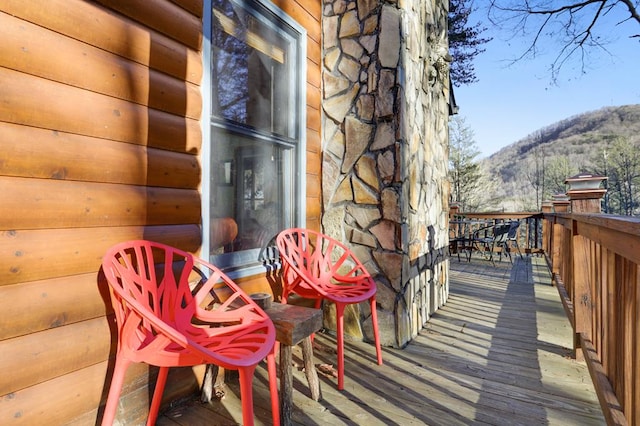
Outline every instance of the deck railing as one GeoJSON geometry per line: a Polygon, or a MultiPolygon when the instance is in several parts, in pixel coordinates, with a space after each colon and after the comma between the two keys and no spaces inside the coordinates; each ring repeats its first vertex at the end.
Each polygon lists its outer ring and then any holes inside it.
{"type": "Polygon", "coordinates": [[[543,245],[551,269],[554,282],[560,293],[565,309],[575,331],[574,347],[577,357],[583,356],[588,366],[608,424],[640,424],[640,275],[638,271],[640,263],[640,219],[600,214],[556,214],[544,214],[544,226],[545,232],[543,245]]]}
{"type": "Polygon", "coordinates": [[[493,224],[517,220],[521,223],[517,232],[517,238],[519,246],[523,253],[543,253],[543,214],[538,212],[510,212],[478,213],[471,212],[469,213],[455,213],[450,216],[450,220],[453,224],[450,227],[455,235],[458,225],[455,223],[464,220],[470,224],[467,233],[471,233],[485,226],[489,223],[493,224]]]}

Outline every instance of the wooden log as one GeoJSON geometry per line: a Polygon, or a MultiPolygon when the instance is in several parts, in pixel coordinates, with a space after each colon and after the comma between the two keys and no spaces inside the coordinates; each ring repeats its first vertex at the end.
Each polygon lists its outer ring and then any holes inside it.
{"type": "Polygon", "coordinates": [[[111,9],[119,12],[135,21],[142,23],[146,26],[166,35],[195,50],[200,50],[202,41],[202,20],[197,16],[193,15],[178,5],[166,0],[130,0],[126,1],[110,0],[98,0],[98,2],[111,9]]]}
{"type": "MultiPolygon", "coordinates": [[[[94,319],[80,322],[14,338],[0,341],[0,368],[3,373],[3,379],[0,383],[0,394],[5,395],[72,372],[103,361],[109,357],[110,348],[116,348],[115,319],[110,317],[111,326],[114,333],[112,338],[109,322],[105,316],[94,319]]],[[[81,299],[76,303],[82,303],[81,299]]]]}
{"type": "Polygon", "coordinates": [[[96,273],[91,273],[10,285],[0,286],[0,340],[11,338],[41,331],[103,316],[112,312],[111,306],[108,301],[108,292],[104,284],[101,289],[98,284],[96,273]]]}
{"type": "Polygon", "coordinates": [[[0,114],[4,121],[83,135],[139,144],[181,152],[197,153],[200,149],[202,136],[199,122],[145,107],[140,105],[32,76],[0,67],[0,85],[3,89],[3,101],[0,105],[0,114]]]}
{"type": "Polygon", "coordinates": [[[199,50],[189,49],[175,40],[130,21],[123,20],[120,16],[94,3],[81,0],[49,0],[45,3],[33,2],[26,2],[22,0],[4,0],[0,5],[0,10],[74,39],[78,40],[178,78],[198,85],[202,78],[202,60],[199,50]],[[109,33],[109,38],[103,35],[109,33]]]}
{"type": "Polygon", "coordinates": [[[314,106],[309,106],[306,108],[307,112],[307,128],[315,130],[319,130],[321,127],[321,114],[319,109],[320,105],[316,105],[314,106]]]}
{"type": "MultiPolygon", "coordinates": [[[[322,100],[321,99],[322,96],[320,88],[307,83],[306,98],[306,106],[311,107],[320,108],[322,100]]],[[[321,129],[313,129],[318,131],[321,129]]]]}
{"type": "Polygon", "coordinates": [[[195,16],[201,18],[202,18],[203,14],[203,0],[170,0],[172,1],[195,16]]]}
{"type": "Polygon", "coordinates": [[[86,227],[105,226],[162,225],[194,223],[200,223],[200,195],[197,190],[121,185],[42,179],[0,177],[0,183],[4,200],[0,213],[0,221],[6,229],[34,229],[86,227]]]}
{"type": "Polygon", "coordinates": [[[82,413],[90,411],[99,406],[107,368],[107,362],[102,362],[35,386],[23,389],[1,397],[0,402],[0,423],[4,425],[21,426],[26,426],[42,424],[64,424],[82,413]]]}
{"type": "Polygon", "coordinates": [[[320,176],[311,175],[307,175],[306,190],[306,194],[307,198],[320,198],[322,185],[320,176]]]}
{"type": "MultiPolygon", "coordinates": [[[[113,358],[72,372],[27,388],[0,397],[0,424],[20,426],[67,424],[82,414],[94,412],[94,419],[102,419],[96,410],[105,400],[110,384],[113,358]]],[[[142,363],[134,363],[128,368],[119,404],[118,421],[122,424],[138,424],[145,421],[148,413],[150,397],[149,382],[155,383],[156,369],[142,363]]],[[[166,389],[163,395],[163,403],[193,393],[197,386],[197,379],[191,367],[171,369],[166,389]]]]}
{"type": "MultiPolygon", "coordinates": [[[[321,42],[321,29],[319,20],[321,16],[321,12],[315,15],[311,13],[308,9],[311,4],[307,5],[307,3],[318,3],[316,2],[306,2],[286,0],[275,0],[272,2],[307,30],[307,35],[317,42],[321,42]],[[302,5],[303,2],[305,6],[302,5]]],[[[321,4],[319,3],[313,6],[318,6],[321,4]]]]}
{"type": "Polygon", "coordinates": [[[200,183],[201,171],[198,157],[194,155],[89,137],[62,132],[0,122],[0,144],[3,148],[0,152],[0,174],[5,176],[28,177],[36,178],[155,186],[171,188],[182,188],[197,189],[200,183]]]}
{"type": "Polygon", "coordinates": [[[4,40],[0,45],[0,65],[14,70],[137,103],[177,115],[182,115],[195,119],[201,118],[202,100],[199,87],[116,55],[27,22],[15,17],[0,13],[0,39],[4,40]],[[69,72],[69,64],[73,64],[74,72],[69,72]]]}
{"type": "Polygon", "coordinates": [[[311,62],[315,64],[315,66],[320,68],[322,64],[322,47],[319,42],[314,40],[307,36],[307,57],[311,62]]]}
{"type": "Polygon", "coordinates": [[[306,81],[310,84],[316,87],[321,87],[321,70],[319,66],[309,59],[307,59],[307,66],[306,81]]]}
{"type": "Polygon", "coordinates": [[[199,252],[201,241],[200,225],[194,224],[187,225],[149,226],[108,227],[9,231],[0,231],[0,286],[24,282],[55,278],[87,273],[97,273],[100,267],[102,257],[108,248],[123,241],[138,239],[144,239],[161,242],[194,253],[199,252]]]}

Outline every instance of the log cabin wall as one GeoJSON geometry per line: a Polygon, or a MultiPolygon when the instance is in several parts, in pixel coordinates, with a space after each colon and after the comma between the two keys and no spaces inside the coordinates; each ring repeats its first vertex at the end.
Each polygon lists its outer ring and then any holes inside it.
{"type": "MultiPolygon", "coordinates": [[[[99,417],[110,382],[115,346],[114,322],[105,286],[99,279],[99,267],[104,250],[120,241],[139,238],[156,240],[194,252],[201,250],[201,186],[202,36],[203,0],[103,0],[95,2],[76,0],[2,0],[0,10],[0,212],[0,425],[64,424],[94,424],[99,417]]],[[[282,1],[274,2],[308,30],[307,107],[307,227],[320,229],[320,2],[316,0],[282,1]]],[[[139,364],[128,371],[117,419],[123,424],[144,424],[155,370],[139,364]]],[[[166,401],[196,390],[202,369],[174,369],[165,392],[166,401]]]]}

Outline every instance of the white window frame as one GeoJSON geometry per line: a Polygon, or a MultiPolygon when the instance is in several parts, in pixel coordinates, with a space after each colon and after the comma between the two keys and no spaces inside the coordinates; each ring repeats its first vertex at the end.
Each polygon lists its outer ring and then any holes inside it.
{"type": "MultiPolygon", "coordinates": [[[[299,35],[296,63],[296,67],[298,74],[298,88],[299,98],[297,103],[298,121],[296,125],[297,143],[295,149],[296,173],[294,177],[296,199],[291,206],[296,211],[292,215],[294,222],[291,226],[304,227],[306,222],[306,71],[307,51],[306,47],[307,33],[305,29],[292,18],[268,0],[230,0],[243,6],[257,4],[273,15],[279,22],[284,24],[299,35]]],[[[202,235],[201,258],[210,259],[211,252],[210,241],[210,206],[211,182],[212,94],[212,88],[213,80],[211,63],[212,0],[205,0],[203,18],[203,77],[201,86],[203,102],[201,125],[203,141],[201,152],[202,171],[201,190],[202,235]]],[[[279,265],[268,262],[262,262],[257,258],[246,258],[246,256],[255,253],[254,249],[243,252],[238,252],[237,261],[224,271],[233,279],[261,274],[279,265]]]]}

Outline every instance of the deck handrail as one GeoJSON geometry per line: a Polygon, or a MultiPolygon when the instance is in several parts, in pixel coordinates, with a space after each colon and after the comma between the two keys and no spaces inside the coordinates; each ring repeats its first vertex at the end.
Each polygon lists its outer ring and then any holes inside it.
{"type": "Polygon", "coordinates": [[[553,283],[557,286],[565,310],[574,330],[574,355],[581,360],[583,356],[589,370],[608,425],[640,425],[640,219],[606,214],[576,213],[545,213],[543,224],[544,234],[542,243],[553,278],[553,283]]]}
{"type": "Polygon", "coordinates": [[[451,222],[462,219],[472,221],[478,221],[478,227],[469,231],[475,231],[479,228],[487,224],[482,221],[488,221],[495,223],[517,220],[521,221],[521,226],[518,227],[517,234],[518,243],[523,253],[543,253],[543,214],[539,212],[466,212],[452,214],[449,218],[451,222]]]}

